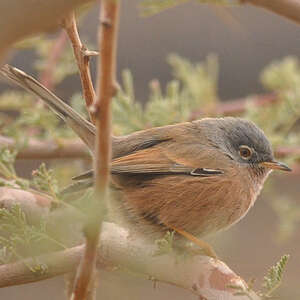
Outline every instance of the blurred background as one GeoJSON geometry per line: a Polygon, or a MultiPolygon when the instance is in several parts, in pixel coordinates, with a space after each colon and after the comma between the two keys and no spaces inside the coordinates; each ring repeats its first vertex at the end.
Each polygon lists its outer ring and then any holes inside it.
{"type": "MultiPolygon", "coordinates": [[[[145,102],[148,97],[150,80],[157,78],[163,86],[172,78],[171,70],[165,59],[169,53],[176,53],[194,62],[202,61],[209,53],[217,54],[219,65],[218,94],[222,101],[243,98],[251,94],[265,93],[259,81],[260,72],[270,62],[292,55],[299,58],[300,40],[300,27],[275,15],[249,6],[225,9],[206,5],[188,4],[168,10],[157,15],[145,18],[141,17],[137,8],[138,0],[124,0],[122,4],[118,52],[118,74],[124,69],[131,69],[134,79],[136,98],[141,102],[145,102]]],[[[278,175],[272,174],[257,202],[244,219],[231,229],[210,238],[218,254],[229,266],[246,280],[255,279],[255,288],[259,289],[263,278],[270,266],[277,262],[283,254],[291,254],[284,278],[283,283],[278,293],[280,299],[299,299],[300,242],[299,231],[296,227],[287,238],[282,238],[282,226],[280,218],[271,203],[275,201],[284,203],[286,199],[300,204],[300,175],[278,175]]],[[[101,273],[97,299],[131,299],[198,299],[189,293],[174,287],[159,283],[154,289],[153,282],[131,274],[114,272],[110,273],[101,273]]],[[[23,286],[0,289],[0,297],[4,299],[60,299],[65,299],[63,277],[23,286]]],[[[98,7],[92,7],[79,26],[82,40],[96,46],[96,32],[98,20],[98,7]]],[[[16,50],[11,55],[9,62],[29,73],[35,73],[32,67],[36,55],[30,50],[16,50]]],[[[78,76],[71,76],[58,85],[55,92],[64,99],[81,90],[78,76]]],[[[39,163],[26,161],[19,164],[20,172],[27,176],[39,163]]],[[[0,91],[8,88],[7,84],[1,83],[0,91]]],[[[95,64],[93,60],[92,65],[92,73],[95,77],[95,64]]],[[[267,123],[275,120],[266,120],[267,123]]]]}

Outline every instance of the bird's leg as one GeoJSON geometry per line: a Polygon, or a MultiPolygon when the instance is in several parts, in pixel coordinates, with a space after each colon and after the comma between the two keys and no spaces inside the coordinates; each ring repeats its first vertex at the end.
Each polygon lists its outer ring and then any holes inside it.
{"type": "MultiPolygon", "coordinates": [[[[172,226],[169,226],[169,227],[183,236],[189,240],[193,243],[200,247],[206,255],[211,257],[217,259],[217,255],[213,248],[206,242],[202,240],[197,238],[193,235],[183,230],[176,228],[172,226]]],[[[198,252],[197,250],[196,252],[198,252]]]]}

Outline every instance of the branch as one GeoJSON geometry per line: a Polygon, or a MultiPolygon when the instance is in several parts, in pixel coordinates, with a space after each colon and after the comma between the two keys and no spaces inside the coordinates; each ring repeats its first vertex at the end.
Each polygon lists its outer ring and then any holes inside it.
{"type": "Polygon", "coordinates": [[[72,45],[75,57],[77,64],[79,70],[82,88],[83,94],[85,99],[88,112],[93,123],[95,123],[95,119],[93,115],[90,111],[90,108],[94,102],[95,97],[95,93],[91,77],[89,65],[89,60],[91,55],[98,55],[98,53],[93,51],[88,51],[86,47],[82,43],[80,39],[78,31],[74,11],[69,16],[65,18],[63,22],[63,26],[65,29],[68,35],[72,45]]]}
{"type": "MultiPolygon", "coordinates": [[[[145,276],[145,279],[153,278],[153,280],[171,284],[190,291],[190,292],[208,300],[219,299],[245,300],[250,299],[245,296],[234,296],[235,290],[228,287],[230,286],[240,286],[242,290],[246,290],[247,286],[244,280],[234,273],[227,265],[220,261],[204,256],[195,256],[185,259],[180,259],[173,253],[157,256],[152,255],[158,250],[154,245],[145,240],[138,238],[127,231],[112,223],[103,223],[103,227],[100,240],[100,248],[97,253],[97,267],[100,269],[113,270],[112,266],[117,266],[121,269],[128,269],[145,276]]],[[[74,271],[84,252],[84,244],[67,250],[50,254],[40,256],[34,259],[27,259],[26,261],[0,266],[0,287],[5,287],[35,282],[43,280],[74,271]],[[41,273],[36,273],[31,271],[28,266],[34,267],[37,262],[47,265],[47,272],[41,273]]],[[[251,291],[252,299],[259,299],[258,295],[251,291]]]]}
{"type": "MultiPolygon", "coordinates": [[[[250,97],[248,101],[247,98],[243,98],[222,102],[217,105],[210,113],[213,116],[218,116],[222,115],[226,116],[239,115],[246,111],[249,104],[250,103],[255,106],[262,107],[274,104],[279,101],[278,97],[274,94],[264,94],[250,97]]],[[[206,112],[202,110],[196,110],[191,113],[190,120],[193,120],[206,115],[206,112]]]]}
{"type": "MultiPolygon", "coordinates": [[[[188,290],[204,299],[234,299],[239,300],[248,298],[237,296],[233,297],[235,290],[228,287],[230,285],[240,286],[242,291],[247,289],[246,283],[222,262],[203,256],[193,256],[189,258],[179,260],[175,253],[171,252],[167,254],[158,256],[153,255],[158,249],[152,242],[142,239],[134,234],[112,223],[104,223],[100,239],[100,248],[97,252],[97,264],[98,268],[103,269],[114,270],[111,266],[116,266],[133,271],[155,280],[175,285],[188,290]]],[[[40,256],[33,259],[29,259],[11,264],[0,266],[0,287],[4,287],[35,282],[43,280],[74,271],[84,252],[84,244],[67,250],[50,254],[40,256]],[[47,271],[42,273],[31,271],[37,263],[47,265],[47,271]],[[32,267],[30,270],[28,266],[32,267]]],[[[4,187],[0,189],[0,200],[1,206],[8,208],[15,203],[19,203],[27,215],[33,212],[41,217],[49,213],[49,209],[51,201],[48,197],[36,192],[30,192],[4,187]]],[[[254,293],[250,292],[253,299],[259,299],[254,293]]]]}
{"type": "MultiPolygon", "coordinates": [[[[76,158],[85,159],[91,159],[91,156],[87,148],[79,139],[73,140],[69,140],[49,141],[39,140],[31,138],[25,143],[27,144],[18,151],[17,159],[42,159],[40,160],[49,159],[72,159],[76,158]]],[[[19,147],[18,143],[12,138],[6,137],[0,135],[0,147],[6,147],[10,149],[18,149],[19,147]]]]}
{"type": "Polygon", "coordinates": [[[0,207],[3,208],[10,209],[13,205],[18,204],[24,212],[26,216],[28,222],[32,222],[37,219],[39,220],[50,212],[50,208],[52,200],[48,195],[31,190],[32,191],[26,191],[16,188],[0,187],[0,207]]]}
{"type": "Polygon", "coordinates": [[[274,152],[276,157],[281,158],[292,156],[300,156],[300,147],[292,147],[284,146],[280,146],[276,148],[274,152]]]}
{"type": "Polygon", "coordinates": [[[31,35],[51,30],[58,27],[61,19],[69,12],[77,7],[81,6],[90,1],[91,0],[70,0],[66,1],[56,0],[47,1],[43,0],[0,0],[0,7],[1,14],[0,23],[0,65],[5,54],[13,43],[31,35]]]}
{"type": "Polygon", "coordinates": [[[276,94],[264,94],[256,96],[250,97],[249,101],[248,102],[247,98],[242,98],[224,102],[219,104],[216,109],[215,114],[218,115],[223,115],[227,116],[234,115],[238,115],[246,111],[248,107],[249,103],[257,107],[261,107],[268,106],[274,104],[276,104],[279,100],[279,99],[276,94]]]}
{"type": "Polygon", "coordinates": [[[300,1],[298,0],[240,0],[241,4],[242,3],[250,4],[256,6],[261,7],[267,10],[284,17],[288,19],[297,23],[300,23],[300,1]]]}
{"type": "Polygon", "coordinates": [[[105,212],[105,205],[108,190],[110,173],[111,149],[111,100],[114,93],[114,88],[116,68],[116,48],[117,40],[118,20],[120,1],[116,0],[102,0],[100,6],[100,18],[99,37],[98,37],[100,53],[100,59],[98,63],[98,90],[97,99],[94,106],[94,110],[96,122],[96,139],[94,165],[95,175],[95,192],[97,197],[92,204],[94,208],[89,221],[85,226],[85,234],[86,240],[85,249],[75,280],[73,292],[71,300],[80,300],[85,299],[90,291],[89,288],[93,283],[97,256],[97,250],[103,217],[105,212]]]}
{"type": "MultiPolygon", "coordinates": [[[[210,300],[218,299],[249,300],[248,296],[234,295],[238,291],[243,291],[251,296],[253,300],[260,299],[253,291],[247,291],[247,285],[244,280],[234,273],[226,264],[221,261],[200,255],[181,258],[174,252],[162,255],[154,255],[159,250],[155,244],[143,237],[111,223],[103,223],[100,239],[100,247],[96,252],[97,268],[112,271],[116,268],[130,270],[153,280],[171,284],[190,291],[203,299],[210,300]],[[236,286],[240,289],[233,289],[228,286],[236,286]]],[[[69,249],[5,265],[0,265],[0,287],[6,287],[40,281],[75,271],[78,264],[85,252],[85,246],[81,245],[69,249]],[[38,263],[47,266],[46,272],[33,272],[38,263]]],[[[5,187],[1,187],[0,192],[0,206],[8,209],[14,204],[18,203],[26,214],[26,217],[31,216],[35,220],[49,215],[51,200],[47,195],[33,191],[26,191],[5,187]]]]}

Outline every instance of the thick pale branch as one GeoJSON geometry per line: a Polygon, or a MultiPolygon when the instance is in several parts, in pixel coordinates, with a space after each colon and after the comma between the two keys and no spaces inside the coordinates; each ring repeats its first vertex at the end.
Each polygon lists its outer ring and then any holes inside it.
{"type": "MultiPolygon", "coordinates": [[[[186,289],[206,300],[219,299],[248,300],[248,296],[233,296],[237,289],[232,289],[228,286],[239,286],[242,290],[246,290],[247,286],[245,282],[222,262],[203,256],[195,256],[184,259],[180,259],[173,253],[157,256],[153,255],[157,249],[154,243],[144,240],[116,225],[111,223],[104,223],[100,241],[100,247],[97,253],[97,265],[99,269],[105,268],[112,271],[114,266],[131,270],[148,278],[167,283],[186,289]]],[[[38,257],[35,261],[30,259],[25,262],[20,262],[0,266],[0,287],[5,287],[39,281],[74,271],[78,263],[84,252],[84,246],[78,246],[64,251],[38,257]],[[35,273],[29,270],[28,265],[34,267],[37,261],[47,265],[47,272],[43,273],[35,273]]],[[[259,299],[258,295],[251,291],[252,299],[259,299]]]]}
{"type": "Polygon", "coordinates": [[[23,39],[27,36],[51,30],[58,27],[61,20],[67,13],[79,6],[81,6],[91,0],[71,0],[67,1],[55,0],[48,1],[42,0],[0,0],[0,7],[1,16],[0,21],[0,62],[1,62],[5,53],[10,48],[12,44],[19,40],[23,39]]]}
{"type": "Polygon", "coordinates": [[[10,209],[14,205],[18,204],[26,215],[27,222],[31,222],[34,220],[39,220],[43,217],[47,215],[50,211],[52,200],[48,195],[34,191],[26,191],[16,188],[0,187],[0,207],[3,208],[10,209]]]}
{"type": "Polygon", "coordinates": [[[92,53],[95,54],[95,52],[88,51],[81,41],[78,31],[74,11],[69,16],[64,19],[63,25],[68,35],[72,45],[75,57],[77,64],[79,70],[82,88],[83,93],[86,103],[87,109],[90,115],[90,118],[94,124],[95,120],[93,113],[92,115],[89,108],[93,105],[95,97],[95,93],[91,77],[89,63],[90,54],[92,53]]]}
{"type": "MultiPolygon", "coordinates": [[[[218,299],[249,300],[248,296],[234,294],[238,291],[246,291],[254,300],[260,299],[253,291],[247,291],[247,286],[244,280],[237,275],[225,264],[221,261],[204,256],[179,257],[173,251],[163,255],[154,255],[159,250],[154,242],[112,223],[103,223],[100,239],[100,246],[97,250],[96,256],[97,268],[112,271],[118,268],[132,271],[149,279],[171,284],[190,291],[203,299],[210,300],[218,299]],[[236,286],[235,290],[229,287],[236,286]]],[[[39,256],[33,259],[28,259],[10,264],[0,266],[0,287],[6,287],[40,281],[75,271],[78,264],[85,252],[85,245],[81,245],[63,251],[39,256]],[[42,264],[47,267],[45,272],[31,271],[41,269],[36,264],[42,264]]],[[[37,221],[39,217],[49,217],[51,200],[48,196],[34,191],[24,191],[17,189],[2,187],[0,191],[0,201],[1,207],[10,208],[12,204],[18,203],[29,218],[37,221]]]]}
{"type": "Polygon", "coordinates": [[[300,22],[300,1],[298,0],[240,0],[241,3],[245,3],[264,8],[265,9],[279,15],[284,17],[299,24],[300,22]]]}

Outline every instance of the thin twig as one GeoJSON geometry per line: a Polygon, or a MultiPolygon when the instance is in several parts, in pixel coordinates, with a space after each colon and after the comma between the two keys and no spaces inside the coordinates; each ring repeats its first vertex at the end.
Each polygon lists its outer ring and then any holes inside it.
{"type": "Polygon", "coordinates": [[[290,20],[300,24],[300,1],[298,0],[240,0],[241,3],[245,3],[260,7],[261,7],[276,14],[284,17],[290,20]]]}
{"type": "Polygon", "coordinates": [[[95,190],[97,198],[95,201],[95,209],[88,222],[85,227],[85,234],[86,240],[85,249],[75,281],[73,293],[71,299],[74,300],[80,300],[85,299],[91,290],[91,286],[95,273],[95,269],[99,239],[107,194],[110,172],[111,150],[111,100],[113,95],[116,69],[116,51],[119,7],[120,2],[116,0],[102,0],[100,7],[99,48],[101,47],[99,64],[98,65],[98,93],[94,108],[96,123],[96,143],[94,164],[95,176],[95,190]]]}
{"type": "Polygon", "coordinates": [[[89,113],[91,121],[95,124],[95,118],[91,112],[90,109],[94,102],[95,97],[95,93],[91,77],[89,64],[89,60],[91,55],[95,55],[97,53],[94,51],[89,51],[82,43],[78,31],[74,11],[65,18],[63,22],[63,26],[67,33],[71,42],[73,48],[74,54],[78,67],[80,75],[81,82],[83,93],[86,103],[87,109],[89,113]]]}

